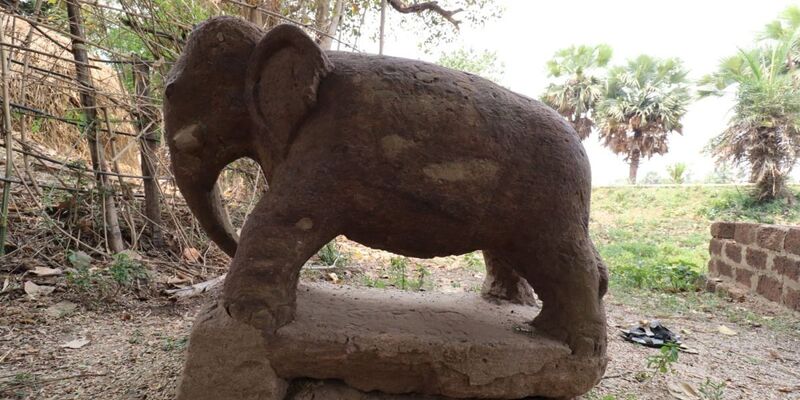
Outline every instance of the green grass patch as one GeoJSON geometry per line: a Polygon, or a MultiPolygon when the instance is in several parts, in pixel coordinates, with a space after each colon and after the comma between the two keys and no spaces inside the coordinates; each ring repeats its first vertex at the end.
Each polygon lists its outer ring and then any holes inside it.
{"type": "MultiPolygon", "coordinates": [[[[597,188],[593,190],[591,224],[590,230],[594,241],[609,268],[611,288],[645,289],[666,292],[694,292],[702,286],[702,276],[707,272],[709,233],[710,223],[717,220],[736,221],[755,221],[765,223],[791,223],[800,220],[800,206],[788,204],[785,200],[764,204],[756,204],[748,195],[749,188],[739,187],[688,186],[684,187],[639,187],[597,188]]],[[[792,190],[800,195],[799,189],[793,186],[792,190]]]]}

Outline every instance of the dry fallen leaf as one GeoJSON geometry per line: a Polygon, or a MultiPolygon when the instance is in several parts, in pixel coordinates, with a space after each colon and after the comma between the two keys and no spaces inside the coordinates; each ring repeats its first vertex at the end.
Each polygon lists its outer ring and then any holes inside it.
{"type": "Polygon", "coordinates": [[[29,272],[40,277],[58,276],[63,274],[63,270],[59,268],[55,268],[43,267],[39,266],[35,268],[29,272]]]}
{"type": "Polygon", "coordinates": [[[679,400],[691,400],[700,399],[699,393],[688,383],[684,382],[674,383],[670,382],[668,385],[668,390],[672,397],[679,400]]]}
{"type": "Polygon", "coordinates": [[[88,339],[83,338],[81,339],[77,339],[73,340],[61,345],[60,347],[64,348],[73,349],[79,349],[85,346],[86,345],[90,342],[88,339]]]}
{"type": "Polygon", "coordinates": [[[723,325],[720,325],[718,328],[718,332],[722,334],[730,336],[734,336],[738,334],[737,332],[723,325]]]}
{"type": "Polygon", "coordinates": [[[177,286],[181,284],[188,283],[189,279],[181,277],[174,276],[167,279],[166,282],[167,284],[177,286]]]}
{"type": "Polygon", "coordinates": [[[339,278],[337,274],[332,272],[332,273],[327,274],[333,283],[337,283],[339,282],[339,278]]]}
{"type": "Polygon", "coordinates": [[[55,289],[55,287],[51,286],[38,285],[30,281],[25,281],[23,288],[26,294],[32,299],[38,299],[39,297],[48,295],[52,293],[55,289]]]}
{"type": "Polygon", "coordinates": [[[185,261],[192,263],[195,263],[199,261],[201,257],[201,253],[196,249],[192,247],[187,247],[183,249],[182,255],[185,261]]]}
{"type": "Polygon", "coordinates": [[[44,311],[45,314],[54,318],[60,318],[68,315],[74,312],[77,308],[77,304],[67,301],[62,301],[58,303],[50,306],[44,311]]]}

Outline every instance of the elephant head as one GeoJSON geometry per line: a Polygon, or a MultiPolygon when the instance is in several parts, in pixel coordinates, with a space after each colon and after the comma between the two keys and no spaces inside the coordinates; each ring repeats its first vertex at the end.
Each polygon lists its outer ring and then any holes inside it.
{"type": "Polygon", "coordinates": [[[184,50],[167,77],[164,106],[165,131],[176,182],[192,211],[208,235],[223,251],[232,256],[236,253],[238,237],[229,220],[216,185],[219,174],[226,165],[242,157],[248,157],[257,160],[269,181],[272,170],[283,158],[290,144],[292,133],[315,104],[320,80],[333,68],[323,51],[299,28],[289,25],[281,25],[265,33],[256,26],[233,17],[218,17],[199,25],[191,34],[184,50]]]}

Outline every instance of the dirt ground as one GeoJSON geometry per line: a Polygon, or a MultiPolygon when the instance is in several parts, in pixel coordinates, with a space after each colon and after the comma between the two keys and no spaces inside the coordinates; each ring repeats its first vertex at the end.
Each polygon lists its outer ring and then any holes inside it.
{"type": "MultiPolygon", "coordinates": [[[[606,376],[584,399],[800,399],[800,317],[781,308],[753,299],[733,302],[710,295],[694,296],[697,300],[666,304],[662,298],[613,290],[606,298],[609,330],[609,364],[606,376]],[[619,332],[640,320],[658,318],[663,324],[682,336],[690,352],[681,352],[671,367],[674,371],[654,376],[647,364],[648,357],[659,355],[659,351],[628,343],[620,338],[619,332]],[[711,384],[724,384],[724,388],[713,390],[711,384]]],[[[138,300],[129,296],[110,304],[82,301],[69,291],[57,291],[33,301],[23,294],[0,297],[0,399],[173,399],[194,315],[215,295],[210,293],[177,302],[161,297],[138,300]]],[[[369,250],[345,241],[341,246],[348,259],[344,267],[330,268],[310,264],[303,274],[304,280],[325,280],[334,283],[381,287],[375,290],[397,290],[396,267],[401,263],[411,285],[426,290],[449,291],[479,290],[484,273],[472,258],[459,257],[393,262],[390,254],[369,250]]]]}

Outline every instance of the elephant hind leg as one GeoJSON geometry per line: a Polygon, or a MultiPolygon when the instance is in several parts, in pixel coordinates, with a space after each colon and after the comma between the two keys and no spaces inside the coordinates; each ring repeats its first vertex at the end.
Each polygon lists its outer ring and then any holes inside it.
{"type": "Polygon", "coordinates": [[[503,253],[491,250],[484,250],[483,255],[486,267],[486,276],[482,288],[482,296],[488,299],[499,299],[522,305],[536,305],[536,301],[533,290],[526,280],[517,273],[513,264],[509,258],[504,257],[503,253]]]}
{"type": "Polygon", "coordinates": [[[542,303],[541,311],[532,323],[537,332],[541,332],[559,340],[565,341],[576,355],[587,356],[600,356],[605,354],[605,348],[607,343],[605,313],[600,293],[603,289],[600,265],[604,266],[589,240],[578,240],[566,235],[515,254],[516,265],[522,267],[516,271],[530,283],[542,303]]]}

